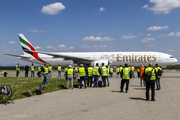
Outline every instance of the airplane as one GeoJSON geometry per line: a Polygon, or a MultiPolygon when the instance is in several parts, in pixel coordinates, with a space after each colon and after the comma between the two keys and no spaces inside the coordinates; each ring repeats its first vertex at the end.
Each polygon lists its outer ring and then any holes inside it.
{"type": "Polygon", "coordinates": [[[160,66],[165,66],[173,64],[179,61],[171,55],[169,54],[158,52],[66,52],[60,53],[62,52],[49,52],[37,51],[33,45],[27,40],[23,34],[18,34],[20,42],[24,55],[22,55],[4,54],[7,55],[17,57],[22,60],[27,61],[29,62],[43,65],[45,63],[52,64],[50,65],[55,66],[62,65],[60,66],[73,65],[78,65],[82,63],[86,65],[91,65],[96,66],[96,63],[99,63],[100,66],[103,62],[105,65],[112,66],[124,66],[126,62],[129,66],[133,65],[135,67],[139,67],[140,65],[147,66],[149,65],[149,63],[157,64],[160,66]]]}

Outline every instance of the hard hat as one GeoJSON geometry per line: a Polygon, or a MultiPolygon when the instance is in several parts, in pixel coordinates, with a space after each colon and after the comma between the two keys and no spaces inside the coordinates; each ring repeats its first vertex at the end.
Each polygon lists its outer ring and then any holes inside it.
{"type": "Polygon", "coordinates": [[[72,67],[70,64],[69,67],[72,67]]]}

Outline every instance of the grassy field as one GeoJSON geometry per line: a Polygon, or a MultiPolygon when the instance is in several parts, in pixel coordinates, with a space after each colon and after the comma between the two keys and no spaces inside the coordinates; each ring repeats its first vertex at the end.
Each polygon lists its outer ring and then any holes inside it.
{"type": "MultiPolygon", "coordinates": [[[[0,85],[11,85],[11,87],[14,93],[12,98],[13,100],[22,98],[27,97],[21,94],[28,91],[31,95],[32,96],[36,95],[36,93],[32,93],[35,89],[39,89],[39,87],[42,83],[43,81],[43,77],[40,78],[36,77],[30,78],[32,77],[0,77],[0,85]]],[[[48,78],[48,81],[50,86],[45,85],[45,87],[43,91],[41,92],[43,93],[41,94],[50,92],[60,90],[62,89],[57,86],[60,85],[60,84],[66,86],[66,80],[63,78],[48,78]]],[[[78,83],[77,82],[77,80],[74,80],[74,84],[78,83]]]]}

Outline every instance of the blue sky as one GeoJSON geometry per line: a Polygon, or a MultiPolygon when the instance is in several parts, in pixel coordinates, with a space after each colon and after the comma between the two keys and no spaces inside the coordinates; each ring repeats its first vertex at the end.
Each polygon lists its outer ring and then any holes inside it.
{"type": "Polygon", "coordinates": [[[23,65],[31,63],[22,61],[16,58],[3,55],[3,54],[7,53],[20,55],[23,54],[21,48],[18,37],[18,34],[22,33],[39,51],[70,52],[82,51],[83,52],[89,51],[90,52],[100,51],[104,52],[119,51],[156,51],[171,54],[180,61],[179,49],[180,41],[180,0],[0,0],[0,13],[1,17],[0,22],[0,65],[14,65],[18,62],[23,65]]]}

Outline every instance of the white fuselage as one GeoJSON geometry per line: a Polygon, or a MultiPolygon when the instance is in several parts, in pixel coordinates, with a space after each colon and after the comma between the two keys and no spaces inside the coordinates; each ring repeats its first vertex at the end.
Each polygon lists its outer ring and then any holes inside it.
{"type": "MultiPolygon", "coordinates": [[[[111,66],[120,66],[118,65],[124,66],[125,63],[129,64],[127,65],[132,65],[136,67],[140,66],[140,64],[145,65],[143,66],[148,66],[149,63],[157,64],[160,66],[165,66],[173,64],[177,62],[177,59],[168,54],[159,52],[74,52],[70,53],[70,52],[68,53],[55,53],[57,54],[74,56],[75,57],[79,57],[89,59],[95,62],[96,61],[98,61],[102,63],[105,61],[107,61],[109,62],[111,66]]],[[[63,66],[71,64],[77,64],[70,60],[64,60],[64,58],[53,58],[53,56],[41,54],[39,52],[39,57],[44,61],[52,65],[52,66],[56,66],[60,65],[63,66]]],[[[32,56],[31,55],[31,59],[27,59],[21,58],[23,60],[28,61],[34,63],[41,64],[45,64],[32,56]]]]}

